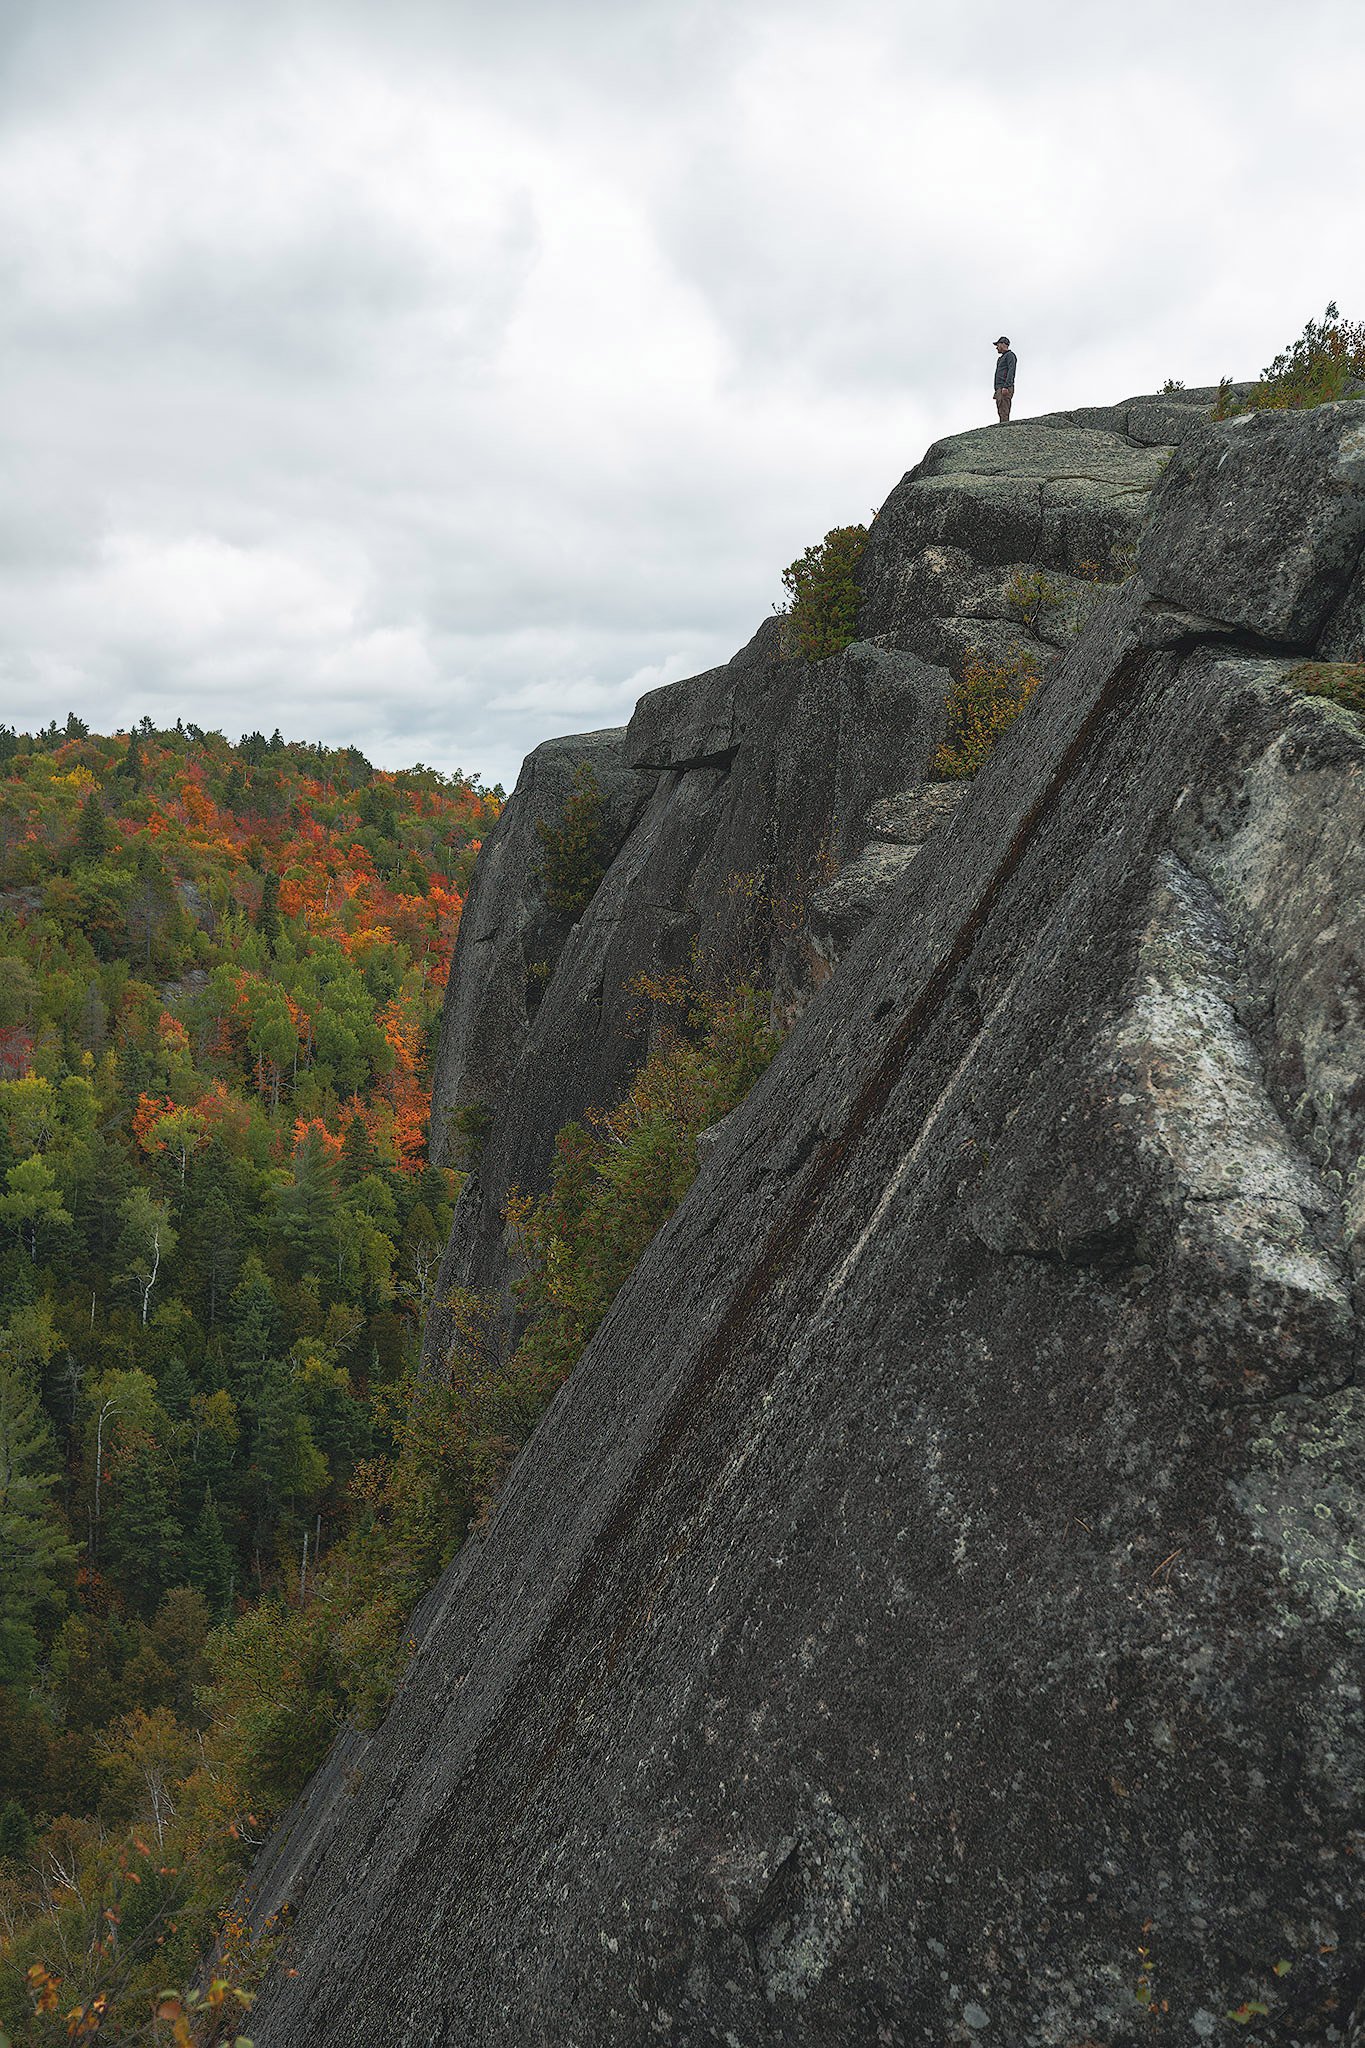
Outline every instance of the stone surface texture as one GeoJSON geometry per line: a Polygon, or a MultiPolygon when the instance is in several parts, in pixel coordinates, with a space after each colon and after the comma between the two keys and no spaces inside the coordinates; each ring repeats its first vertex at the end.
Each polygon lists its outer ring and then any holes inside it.
{"type": "MultiPolygon", "coordinates": [[[[642,696],[626,731],[549,741],[532,754],[480,861],[460,932],[441,1029],[433,1089],[433,1153],[443,1163],[467,1160],[452,1131],[453,1114],[476,1104],[490,1122],[460,1202],[437,1293],[465,1287],[499,1296],[502,1340],[513,1338],[515,1255],[502,1221],[509,1189],[543,1190],[557,1130],[587,1109],[616,1101],[649,1048],[650,1018],[632,986],[640,975],[700,969],[714,980],[743,976],[771,991],[775,1021],[791,1026],[909,859],[866,850],[900,838],[868,815],[879,802],[919,798],[942,731],[944,693],[973,652],[1000,661],[1021,653],[1045,674],[1130,571],[1145,506],[1175,443],[1204,426],[1213,393],[1188,393],[974,431],[937,444],[891,495],[874,524],[862,572],[861,641],[831,661],[808,665],[781,659],[779,621],[770,618],[728,665],[642,696]],[[615,857],[579,928],[550,919],[544,907],[537,822],[557,822],[584,759],[609,797],[615,857]],[[1010,601],[1017,579],[1043,576],[1043,600],[1010,601]]],[[[434,1367],[450,1334],[440,1309],[428,1322],[426,1356],[434,1367]]]]}
{"type": "MultiPolygon", "coordinates": [[[[1365,2043],[1365,1397],[1365,728],[1288,682],[1356,587],[1365,486],[1352,469],[1365,404],[1258,428],[1195,426],[1162,481],[1138,576],[1107,594],[968,790],[915,841],[934,701],[919,669],[898,668],[914,560],[931,545],[1032,563],[1138,529],[1129,422],[1155,399],[1113,408],[1114,423],[970,435],[900,487],[877,525],[863,646],[820,671],[762,671],[760,706],[729,761],[663,762],[666,721],[649,707],[651,796],[554,974],[588,975],[602,1016],[613,930],[702,925],[733,846],[836,847],[841,873],[875,844],[891,870],[762,1081],[714,1136],[691,1194],[651,1247],[512,1471],[492,1522],[428,1599],[419,1648],[388,1719],[349,1759],[349,1790],[312,1801],[274,1843],[259,1904],[294,1903],[286,1954],[251,2016],[256,2048],[650,2044],[1111,2048],[1170,2042],[1365,2043]],[[884,737],[827,761],[834,702],[846,717],[905,716],[919,736],[887,774],[884,737]],[[1212,506],[1259,549],[1258,597],[1212,506]],[[825,782],[794,824],[783,815],[821,757],[825,782]],[[687,788],[688,850],[658,855],[687,788]],[[1085,490],[1045,468],[1085,457],[1085,490]]],[[[717,729],[683,693],[691,731],[717,729]]]]}
{"type": "Polygon", "coordinates": [[[437,1163],[446,1163],[454,1150],[449,1113],[464,1106],[487,1108],[499,1098],[530,1027],[542,979],[539,969],[553,967],[569,934],[571,924],[548,909],[540,869],[544,850],[535,826],[558,823],[583,771],[590,772],[602,797],[604,836],[614,854],[650,796],[652,779],[626,770],[622,759],[623,728],[546,741],[527,757],[514,790],[481,852],[460,924],[460,973],[448,993],[433,1085],[432,1154],[437,1163]]]}

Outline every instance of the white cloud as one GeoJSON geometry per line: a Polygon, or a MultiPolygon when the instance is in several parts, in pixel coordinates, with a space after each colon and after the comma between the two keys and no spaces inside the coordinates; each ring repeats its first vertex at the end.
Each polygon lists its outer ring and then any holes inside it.
{"type": "Polygon", "coordinates": [[[1136,17],[1053,1],[958,10],[874,0],[719,6],[718,0],[508,0],[495,11],[469,0],[209,0],[190,10],[166,0],[12,0],[0,19],[0,355],[10,459],[0,487],[0,663],[7,718],[33,724],[73,707],[99,726],[151,714],[355,742],[388,763],[415,755],[509,779],[523,750],[551,732],[624,716],[639,690],[723,658],[747,637],[778,593],[780,566],[830,525],[866,515],[933,435],[979,420],[1000,323],[1020,346],[1022,411],[1112,399],[1178,374],[1192,382],[1256,370],[1330,295],[1365,309],[1353,210],[1354,125],[1365,77],[1353,0],[1307,0],[1293,26],[1263,0],[1182,10],[1163,0],[1136,17]]]}

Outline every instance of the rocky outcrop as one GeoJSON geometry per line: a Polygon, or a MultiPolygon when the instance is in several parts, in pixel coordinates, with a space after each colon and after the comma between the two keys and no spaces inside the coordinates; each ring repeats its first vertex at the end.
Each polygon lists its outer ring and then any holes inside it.
{"type": "Polygon", "coordinates": [[[461,922],[459,973],[450,981],[434,1073],[431,1151],[438,1165],[448,1163],[460,1148],[450,1120],[459,1110],[488,1114],[505,1089],[545,987],[572,928],[569,921],[549,908],[542,872],[544,848],[536,827],[557,822],[586,772],[601,798],[603,853],[614,857],[651,793],[652,781],[628,771],[622,763],[623,728],[548,740],[528,755],[513,793],[481,853],[461,922]]]}
{"type": "MultiPolygon", "coordinates": [[[[649,1011],[638,991],[639,976],[683,972],[714,983],[746,978],[770,988],[783,1020],[794,1017],[830,968],[832,953],[810,931],[810,901],[823,882],[864,849],[869,807],[888,793],[922,783],[941,734],[946,674],[911,654],[858,644],[825,663],[806,665],[778,659],[774,620],[728,668],[644,697],[618,745],[615,774],[634,777],[644,798],[584,917],[561,941],[536,1009],[524,1003],[526,877],[540,858],[532,790],[519,788],[490,841],[490,887],[477,888],[465,913],[441,1037],[433,1125],[448,1113],[453,1076],[488,1076],[492,1119],[474,1171],[462,1192],[437,1294],[461,1287],[504,1296],[510,1273],[502,1212],[510,1189],[543,1187],[556,1131],[587,1108],[616,1101],[648,1051],[649,1011]],[[480,1006],[483,991],[506,996],[480,1006]]],[[[440,1311],[427,1325],[427,1355],[436,1357],[448,1336],[440,1311]]],[[[541,748],[527,766],[538,777],[541,748]]]]}
{"type": "MultiPolygon", "coordinates": [[[[1212,393],[1193,393],[970,432],[938,443],[894,491],[876,520],[861,572],[860,641],[834,660],[810,665],[782,659],[779,622],[770,619],[730,664],[644,695],[625,731],[549,742],[532,754],[482,856],[460,934],[441,1031],[433,1093],[433,1150],[441,1161],[470,1160],[451,1140],[451,1119],[474,1109],[488,1130],[460,1203],[438,1295],[463,1287],[502,1297],[504,1335],[514,1328],[508,1282],[515,1276],[502,1216],[509,1191],[544,1188],[555,1131],[588,1108],[616,1101],[648,1049],[648,1014],[637,993],[639,976],[690,971],[715,979],[744,978],[771,991],[775,1022],[790,1027],[944,813],[942,791],[926,784],[950,678],[973,651],[997,660],[1021,652],[1044,673],[1130,571],[1148,499],[1176,442],[1206,423],[1212,393]],[[537,825],[559,818],[580,764],[587,759],[610,798],[612,864],[579,927],[555,926],[544,910],[537,825]],[[875,820],[874,807],[906,799],[914,820],[903,833],[875,820]]],[[[438,1360],[450,1332],[439,1310],[427,1327],[427,1358],[438,1360]]]]}
{"type": "MultiPolygon", "coordinates": [[[[1365,1324],[1365,729],[1292,681],[1306,656],[1364,659],[1365,405],[1194,429],[1158,480],[1135,575],[1100,605],[964,796],[902,863],[747,1102],[720,1128],[689,1198],[654,1242],[508,1479],[495,1519],[438,1589],[413,1668],[344,1798],[270,1880],[297,1907],[290,1952],[252,2015],[257,2048],[425,2043],[946,2044],[1116,2048],[1151,2039],[1351,2044],[1365,2038],[1361,1605],[1365,1602],[1365,1324]]],[[[654,792],[555,973],[602,914],[622,924],[625,857],[642,878],[690,782],[699,862],[726,873],[727,785],[751,747],[753,801],[783,801],[782,730],[800,734],[807,681],[789,675],[781,728],[761,713],[777,672],[760,667],[748,726],[712,678],[687,712],[697,736],[730,732],[734,753],[685,768],[648,740],[654,792]]],[[[797,827],[763,811],[773,842],[803,847],[831,802],[849,854],[918,829],[919,810],[869,768],[840,814],[834,768],[797,827]]],[[[842,689],[910,675],[905,706],[933,708],[913,653],[886,643],[845,656],[842,689]]],[[[894,639],[908,579],[882,537],[869,596],[894,639]]],[[[964,540],[904,511],[904,555],[964,540]]]]}

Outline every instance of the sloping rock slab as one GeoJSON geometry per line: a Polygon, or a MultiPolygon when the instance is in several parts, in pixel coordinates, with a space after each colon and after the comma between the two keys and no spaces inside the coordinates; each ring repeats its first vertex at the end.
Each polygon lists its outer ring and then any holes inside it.
{"type": "Polygon", "coordinates": [[[332,1837],[296,1872],[295,1976],[274,1976],[252,2017],[257,2048],[390,2048],[434,2041],[865,2047],[997,2041],[1018,2048],[1232,2039],[1228,2014],[1264,2006],[1279,2043],[1347,2043],[1362,2019],[1365,1457],[1353,1164],[1365,1149],[1365,741],[1352,720],[1283,686],[1288,664],[1208,645],[1134,586],[1088,631],[1005,740],[717,1141],[689,1198],[650,1249],[514,1471],[482,1549],[433,1625],[332,1837]]]}

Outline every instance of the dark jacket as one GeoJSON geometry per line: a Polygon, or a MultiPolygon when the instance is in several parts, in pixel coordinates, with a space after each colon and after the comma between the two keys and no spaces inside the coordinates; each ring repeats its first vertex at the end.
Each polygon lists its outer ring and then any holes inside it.
{"type": "Polygon", "coordinates": [[[994,382],[994,389],[1014,388],[1017,363],[1015,352],[1010,348],[997,358],[994,382]]]}

